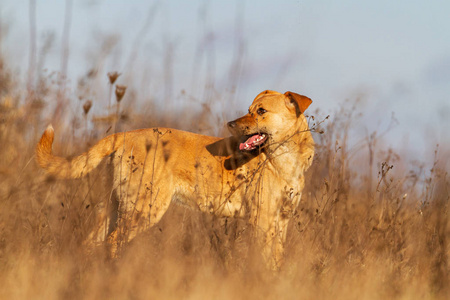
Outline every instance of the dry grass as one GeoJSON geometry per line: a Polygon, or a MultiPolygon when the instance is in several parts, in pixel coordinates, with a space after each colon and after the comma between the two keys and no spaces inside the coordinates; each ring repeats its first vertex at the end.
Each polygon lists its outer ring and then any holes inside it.
{"type": "MultiPolygon", "coordinates": [[[[253,248],[246,224],[243,220],[217,218],[174,204],[160,223],[128,245],[120,259],[108,261],[102,246],[90,252],[82,245],[111,191],[105,184],[105,165],[82,180],[55,180],[46,176],[33,160],[33,150],[47,119],[53,113],[51,104],[44,108],[42,98],[51,97],[51,91],[43,82],[32,98],[19,101],[18,92],[1,63],[0,144],[0,284],[0,299],[11,299],[223,299],[446,299],[449,294],[449,222],[448,211],[450,182],[446,172],[438,167],[440,163],[407,173],[408,167],[392,150],[382,148],[382,137],[370,136],[362,146],[349,146],[353,117],[350,111],[339,111],[321,126],[325,133],[313,135],[317,144],[317,156],[308,174],[307,187],[289,230],[286,248],[286,261],[282,271],[275,273],[266,270],[257,249],[253,248]]],[[[97,118],[92,129],[90,107],[81,101],[78,110],[68,117],[72,122],[60,122],[55,145],[57,153],[69,156],[82,151],[109,131],[156,125],[172,126],[197,131],[218,126],[212,120],[208,105],[186,122],[186,112],[181,123],[177,115],[162,115],[153,109],[151,114],[139,113],[126,105],[128,93],[111,118],[97,118]]]]}

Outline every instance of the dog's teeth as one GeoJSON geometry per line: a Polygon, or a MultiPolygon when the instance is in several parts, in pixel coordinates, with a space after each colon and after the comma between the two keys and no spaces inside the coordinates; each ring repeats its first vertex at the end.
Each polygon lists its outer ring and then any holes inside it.
{"type": "Polygon", "coordinates": [[[257,142],[258,142],[262,141],[265,137],[265,135],[263,134],[257,138],[256,141],[257,142]]]}

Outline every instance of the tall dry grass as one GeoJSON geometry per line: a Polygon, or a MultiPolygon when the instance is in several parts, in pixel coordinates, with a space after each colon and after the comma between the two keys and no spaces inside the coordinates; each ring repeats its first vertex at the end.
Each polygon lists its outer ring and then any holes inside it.
{"type": "MultiPolygon", "coordinates": [[[[281,271],[274,273],[265,268],[257,249],[253,246],[245,221],[237,219],[220,219],[174,204],[159,224],[127,245],[122,257],[116,260],[109,260],[101,244],[91,252],[83,244],[112,191],[106,184],[107,171],[103,165],[87,177],[75,180],[54,180],[39,169],[34,160],[34,147],[47,121],[56,115],[50,100],[62,94],[43,79],[25,99],[1,59],[0,69],[0,299],[11,299],[276,299],[446,299],[449,295],[449,179],[445,169],[441,169],[438,154],[433,165],[409,170],[409,165],[401,159],[402,154],[383,147],[383,138],[373,133],[356,145],[350,141],[355,107],[332,113],[314,136],[317,143],[317,155],[307,177],[307,183],[301,202],[290,224],[286,247],[286,261],[281,271]]],[[[62,120],[57,121],[57,137],[54,152],[68,157],[82,151],[111,131],[158,125],[176,127],[194,131],[214,131],[218,124],[208,105],[190,115],[183,111],[164,114],[155,107],[143,113],[126,102],[134,103],[131,89],[116,106],[93,115],[90,101],[82,97],[74,110],[62,120]]],[[[113,87],[115,80],[107,84],[105,75],[105,86],[111,91],[108,101],[114,102],[113,87]]],[[[311,124],[318,121],[310,117],[311,124]]],[[[311,114],[321,116],[320,111],[311,114]]],[[[84,80],[89,83],[89,75],[84,80]]]]}

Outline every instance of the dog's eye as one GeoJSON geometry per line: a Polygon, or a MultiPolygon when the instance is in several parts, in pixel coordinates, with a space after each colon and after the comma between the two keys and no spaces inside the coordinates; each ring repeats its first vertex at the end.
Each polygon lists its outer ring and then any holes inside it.
{"type": "Polygon", "coordinates": [[[264,108],[258,108],[257,113],[260,115],[262,115],[267,112],[264,108]]]}

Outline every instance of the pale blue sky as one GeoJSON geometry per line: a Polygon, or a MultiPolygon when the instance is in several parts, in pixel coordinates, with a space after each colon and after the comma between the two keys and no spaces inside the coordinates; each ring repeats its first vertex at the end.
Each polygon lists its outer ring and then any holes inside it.
{"type": "MultiPolygon", "coordinates": [[[[225,119],[237,116],[236,109],[243,111],[261,90],[294,91],[310,96],[314,102],[314,107],[331,114],[346,99],[365,94],[361,107],[366,117],[357,124],[363,131],[384,130],[393,112],[400,124],[386,137],[395,148],[414,148],[422,155],[425,144],[450,143],[450,1],[442,0],[420,1],[347,1],[316,0],[304,1],[128,1],[74,0],[70,46],[69,74],[73,90],[78,77],[97,63],[106,72],[116,70],[133,76],[123,76],[124,84],[148,87],[141,98],[148,98],[146,93],[162,97],[166,45],[172,44],[173,97],[181,101],[179,95],[182,89],[200,100],[204,94],[199,92],[207,80],[213,80],[217,90],[223,96],[217,109],[227,108],[228,95],[233,98],[235,110],[223,115],[225,119]],[[113,34],[120,40],[112,53],[99,56],[101,37],[113,34]],[[154,3],[158,3],[151,22],[141,39],[136,42],[136,35],[143,27],[154,3]],[[242,57],[239,76],[229,73],[236,56],[242,57]],[[233,83],[237,83],[236,93],[230,93],[233,83]],[[242,51],[238,52],[239,39],[243,41],[242,51]],[[125,81],[132,77],[134,83],[125,81]],[[136,77],[143,79],[136,84],[136,77]],[[202,9],[206,12],[202,20],[202,9]]],[[[0,19],[9,26],[9,33],[1,44],[2,53],[8,57],[8,63],[25,78],[29,52],[28,1],[2,0],[0,7],[0,19]]],[[[64,0],[37,0],[38,39],[41,45],[44,33],[55,32],[55,41],[44,67],[59,71],[61,35],[64,18],[64,0]]]]}

